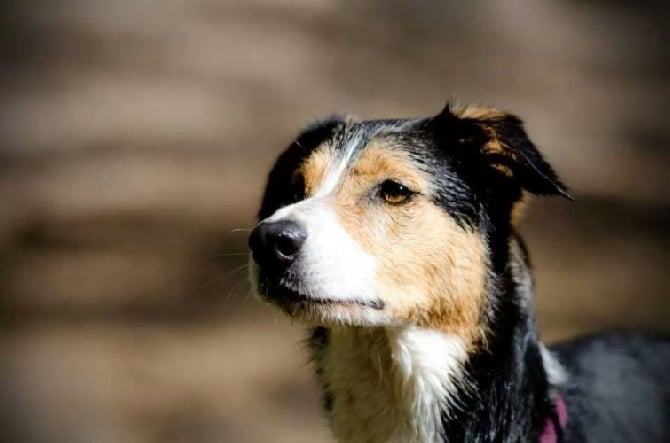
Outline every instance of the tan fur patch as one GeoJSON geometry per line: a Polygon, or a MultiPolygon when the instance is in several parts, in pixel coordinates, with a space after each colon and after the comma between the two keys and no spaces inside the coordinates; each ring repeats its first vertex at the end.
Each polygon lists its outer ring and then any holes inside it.
{"type": "Polygon", "coordinates": [[[454,110],[454,113],[458,116],[462,118],[467,118],[480,120],[484,120],[504,117],[505,113],[495,108],[487,107],[468,106],[464,108],[454,110]]]}
{"type": "Polygon", "coordinates": [[[344,181],[334,200],[336,213],[346,230],[364,249],[378,260],[379,266],[377,274],[380,296],[391,310],[390,315],[400,323],[437,328],[445,332],[459,336],[467,343],[474,343],[484,335],[480,328],[487,267],[484,241],[478,232],[461,228],[447,213],[425,197],[431,186],[429,177],[413,165],[410,158],[403,152],[384,145],[378,140],[366,148],[344,181]],[[387,179],[395,179],[422,195],[416,195],[407,203],[395,206],[369,200],[368,194],[375,184],[387,179]]]}
{"type": "Polygon", "coordinates": [[[497,163],[493,163],[491,166],[498,171],[503,174],[510,178],[513,177],[513,172],[511,168],[509,166],[497,163]]]}
{"type": "MultiPolygon", "coordinates": [[[[359,182],[353,184],[372,184],[387,179],[402,179],[402,183],[416,191],[421,192],[425,191],[425,181],[423,176],[416,168],[412,166],[406,153],[392,148],[391,142],[382,138],[370,142],[354,165],[349,173],[350,178],[359,182]]],[[[355,191],[355,189],[344,190],[346,191],[355,191]]]]}
{"type": "MultiPolygon", "coordinates": [[[[463,109],[455,111],[456,115],[462,118],[472,119],[480,121],[482,129],[488,134],[488,140],[482,148],[484,154],[505,156],[517,161],[519,160],[514,151],[509,149],[500,139],[499,135],[495,130],[487,121],[504,118],[507,114],[495,108],[481,107],[467,107],[463,109]]],[[[509,177],[513,177],[513,171],[509,166],[499,163],[494,162],[491,166],[495,169],[509,177]]]]}
{"type": "Polygon", "coordinates": [[[305,186],[305,195],[310,196],[314,194],[324,179],[330,166],[335,160],[334,155],[327,144],[324,144],[316,149],[309,157],[305,159],[298,169],[294,174],[301,174],[304,180],[305,186]]]}
{"type": "Polygon", "coordinates": [[[532,199],[530,194],[526,191],[523,191],[520,199],[516,202],[514,204],[512,208],[511,219],[511,224],[514,226],[518,226],[525,215],[530,204],[532,199]]]}

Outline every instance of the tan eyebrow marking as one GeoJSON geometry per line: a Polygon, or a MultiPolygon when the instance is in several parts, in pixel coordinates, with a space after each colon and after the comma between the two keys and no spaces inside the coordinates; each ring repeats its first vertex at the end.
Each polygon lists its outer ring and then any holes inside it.
{"type": "Polygon", "coordinates": [[[413,166],[408,158],[407,154],[395,149],[391,146],[384,144],[389,142],[383,140],[373,140],[364,150],[357,161],[352,167],[349,175],[357,178],[364,179],[366,183],[377,180],[390,179],[397,179],[403,182],[404,185],[412,187],[416,191],[421,192],[425,190],[424,178],[420,172],[413,166]]]}
{"type": "Polygon", "coordinates": [[[362,133],[354,132],[352,136],[347,139],[346,143],[338,148],[336,153],[331,141],[325,142],[316,149],[303,163],[298,171],[304,176],[306,186],[305,193],[308,197],[313,197],[319,195],[327,195],[336,190],[348,173],[349,163],[361,147],[361,143],[365,143],[365,139],[362,133]]]}
{"type": "Polygon", "coordinates": [[[331,166],[335,160],[335,156],[327,144],[324,144],[319,147],[305,160],[294,174],[302,174],[305,185],[305,195],[308,197],[313,196],[325,180],[327,174],[331,166]]]}

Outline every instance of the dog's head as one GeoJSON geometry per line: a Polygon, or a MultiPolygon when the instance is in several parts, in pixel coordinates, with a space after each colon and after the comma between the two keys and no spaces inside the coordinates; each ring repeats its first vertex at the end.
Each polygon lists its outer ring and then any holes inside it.
{"type": "Polygon", "coordinates": [[[260,296],[277,305],[293,317],[312,324],[385,325],[434,325],[460,332],[480,321],[487,283],[495,253],[492,239],[509,234],[511,221],[525,193],[568,195],[565,187],[528,138],[518,118],[492,109],[469,108],[456,112],[448,107],[437,116],[422,119],[361,121],[333,118],[309,127],[281,154],[269,175],[257,225],[249,239],[253,260],[252,281],[260,296]]]}

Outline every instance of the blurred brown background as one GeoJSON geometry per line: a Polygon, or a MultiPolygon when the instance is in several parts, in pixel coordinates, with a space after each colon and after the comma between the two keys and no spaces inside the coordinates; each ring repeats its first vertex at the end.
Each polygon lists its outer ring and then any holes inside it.
{"type": "Polygon", "coordinates": [[[578,202],[536,201],[523,228],[537,267],[539,324],[546,340],[613,327],[640,327],[669,331],[670,194],[667,102],[670,98],[667,15],[661,2],[622,3],[595,1],[404,1],[250,0],[66,0],[3,2],[0,24],[0,441],[18,442],[330,442],[301,340],[303,330],[249,297],[245,278],[246,242],[268,168],[303,123],[338,111],[367,117],[415,116],[437,112],[446,100],[495,105],[522,115],[532,136],[573,189],[578,202]]]}

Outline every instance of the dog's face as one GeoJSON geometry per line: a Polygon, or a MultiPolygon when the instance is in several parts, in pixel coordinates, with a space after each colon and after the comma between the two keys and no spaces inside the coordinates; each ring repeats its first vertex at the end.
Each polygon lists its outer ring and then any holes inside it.
{"type": "Polygon", "coordinates": [[[357,121],[333,118],[305,130],[279,158],[270,174],[257,225],[249,238],[253,259],[252,281],[259,294],[294,317],[312,324],[387,325],[437,325],[461,332],[480,322],[492,256],[490,237],[508,220],[524,189],[533,193],[566,194],[566,190],[526,137],[519,120],[493,110],[469,109],[456,114],[447,109],[434,118],[406,120],[357,121]]]}

